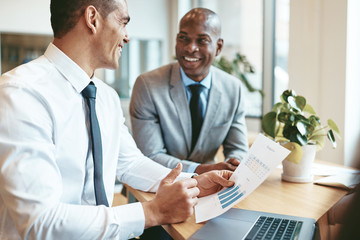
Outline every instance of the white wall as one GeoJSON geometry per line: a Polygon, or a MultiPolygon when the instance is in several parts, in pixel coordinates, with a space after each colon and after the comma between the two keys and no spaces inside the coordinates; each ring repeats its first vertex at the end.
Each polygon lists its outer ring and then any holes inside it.
{"type": "MultiPolygon", "coordinates": [[[[343,137],[338,143],[336,150],[332,149],[330,142],[326,142],[326,147],[321,151],[317,153],[317,158],[323,160],[349,165],[352,160],[354,155],[355,145],[357,143],[359,134],[359,117],[360,107],[356,106],[359,102],[358,90],[359,74],[358,59],[360,55],[359,48],[354,40],[350,41],[347,37],[351,29],[347,25],[347,1],[329,0],[290,0],[290,38],[289,61],[289,88],[293,89],[299,94],[305,96],[310,104],[312,105],[324,124],[329,117],[337,123],[343,137]],[[347,61],[351,61],[354,67],[347,68],[347,61]],[[345,123],[352,129],[345,131],[345,123]],[[357,47],[357,52],[353,52],[353,47],[357,47]],[[353,46],[347,46],[349,40],[353,46]],[[352,76],[346,73],[352,72],[352,76]],[[350,106],[345,104],[350,102],[350,106]],[[351,51],[352,56],[348,55],[351,51]],[[353,119],[354,114],[357,118],[353,119]],[[347,146],[345,154],[345,145],[347,146]]],[[[352,28],[352,30],[359,32],[357,25],[359,19],[352,28]]],[[[359,12],[359,5],[357,9],[353,9],[354,13],[359,12]]]]}
{"type": "Polygon", "coordinates": [[[50,21],[50,0],[0,0],[0,32],[19,33],[43,34],[52,35],[52,31],[50,21]]]}

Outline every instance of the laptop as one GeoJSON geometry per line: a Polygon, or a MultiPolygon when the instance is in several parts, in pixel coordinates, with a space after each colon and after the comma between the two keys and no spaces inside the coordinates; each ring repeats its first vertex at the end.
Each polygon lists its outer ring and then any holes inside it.
{"type": "Polygon", "coordinates": [[[190,237],[189,240],[217,240],[230,239],[249,240],[253,239],[296,240],[307,240],[320,239],[317,224],[315,220],[311,218],[306,218],[287,215],[248,210],[232,208],[226,212],[219,216],[210,220],[199,230],[190,237]]]}

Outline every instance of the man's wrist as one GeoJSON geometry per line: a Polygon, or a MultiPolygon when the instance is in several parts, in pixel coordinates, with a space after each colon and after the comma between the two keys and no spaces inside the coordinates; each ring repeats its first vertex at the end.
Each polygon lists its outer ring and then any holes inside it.
{"type": "Polygon", "coordinates": [[[159,222],[157,218],[159,214],[160,213],[155,210],[154,211],[154,206],[153,201],[149,201],[147,202],[143,202],[141,203],[143,208],[145,219],[145,229],[154,226],[159,225],[159,222]]]}

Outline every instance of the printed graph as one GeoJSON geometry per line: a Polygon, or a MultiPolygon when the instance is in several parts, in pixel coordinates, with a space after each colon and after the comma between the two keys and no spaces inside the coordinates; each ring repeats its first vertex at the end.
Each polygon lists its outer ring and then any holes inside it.
{"type": "Polygon", "coordinates": [[[254,155],[252,154],[250,154],[248,158],[246,160],[245,164],[255,175],[261,179],[262,178],[270,171],[270,168],[254,155]]]}
{"type": "Polygon", "coordinates": [[[224,209],[225,208],[232,204],[234,202],[241,198],[245,193],[246,192],[240,192],[240,190],[239,186],[234,185],[233,187],[226,189],[222,191],[217,194],[222,208],[224,209]]]}

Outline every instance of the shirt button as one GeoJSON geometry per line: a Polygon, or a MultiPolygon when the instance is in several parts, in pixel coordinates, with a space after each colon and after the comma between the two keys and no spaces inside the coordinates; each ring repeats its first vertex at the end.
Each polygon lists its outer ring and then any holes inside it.
{"type": "Polygon", "coordinates": [[[130,238],[134,238],[134,236],[135,238],[134,233],[132,233],[128,236],[129,240],[130,238]]]}

